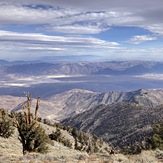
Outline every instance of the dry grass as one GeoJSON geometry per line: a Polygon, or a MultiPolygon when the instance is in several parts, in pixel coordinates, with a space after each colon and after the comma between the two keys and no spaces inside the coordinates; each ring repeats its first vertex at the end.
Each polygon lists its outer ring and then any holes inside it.
{"type": "MultiPolygon", "coordinates": [[[[76,159],[76,163],[79,159],[80,158],[87,158],[88,156],[88,154],[84,152],[82,152],[66,147],[59,143],[55,141],[53,141],[54,145],[49,145],[49,150],[47,154],[29,153],[31,154],[23,156],[22,151],[22,146],[19,140],[18,139],[18,133],[16,129],[15,130],[14,135],[11,137],[7,139],[0,137],[0,163],[21,162],[25,163],[30,161],[31,163],[34,162],[74,162],[76,159]]],[[[54,130],[55,132],[55,128],[42,124],[48,134],[52,132],[54,130]]],[[[67,137],[71,138],[71,136],[70,135],[66,135],[66,132],[63,132],[64,136],[67,137]]]]}

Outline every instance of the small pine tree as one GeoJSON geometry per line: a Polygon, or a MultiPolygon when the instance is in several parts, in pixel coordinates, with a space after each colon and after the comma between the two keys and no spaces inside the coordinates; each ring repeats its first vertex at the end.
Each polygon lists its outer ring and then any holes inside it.
{"type": "Polygon", "coordinates": [[[60,130],[60,129],[57,128],[55,133],[54,130],[49,136],[50,139],[53,140],[60,142],[61,138],[62,138],[62,134],[60,130]]]}
{"type": "Polygon", "coordinates": [[[5,138],[9,138],[14,132],[13,124],[12,123],[11,119],[9,119],[8,112],[3,109],[0,109],[0,136],[5,138]]]}
{"type": "Polygon", "coordinates": [[[155,124],[153,127],[153,131],[154,133],[152,137],[152,144],[153,148],[158,148],[162,150],[163,150],[163,123],[159,123],[161,124],[155,124]]]}
{"type": "Polygon", "coordinates": [[[74,138],[77,137],[78,137],[78,133],[76,128],[73,128],[71,133],[74,138]]]}
{"type": "Polygon", "coordinates": [[[57,127],[55,132],[53,131],[49,136],[50,139],[53,140],[57,141],[57,142],[61,143],[65,146],[72,148],[72,144],[70,140],[65,138],[66,137],[62,136],[61,130],[58,128],[57,127]]]}

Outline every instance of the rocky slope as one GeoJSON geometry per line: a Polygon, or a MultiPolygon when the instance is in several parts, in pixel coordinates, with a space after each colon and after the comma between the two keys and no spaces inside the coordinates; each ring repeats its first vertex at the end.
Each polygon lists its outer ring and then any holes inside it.
{"type": "MultiPolygon", "coordinates": [[[[147,107],[156,106],[162,104],[163,104],[163,90],[144,90],[142,89],[134,91],[128,92],[115,92],[97,93],[85,90],[75,89],[73,90],[67,91],[62,93],[51,96],[47,98],[41,99],[40,107],[39,112],[39,116],[53,120],[59,121],[69,117],[71,117],[78,114],[90,109],[98,105],[103,104],[107,105],[110,104],[115,103],[126,102],[133,103],[146,106],[147,107]]],[[[0,108],[5,108],[9,110],[16,111],[21,110],[23,105],[19,105],[27,100],[23,97],[7,96],[0,96],[1,101],[0,108]]],[[[33,99],[32,106],[32,108],[35,108],[35,99],[33,99]]]]}
{"type": "Polygon", "coordinates": [[[128,92],[116,92],[96,93],[92,92],[83,90],[73,90],[64,92],[46,99],[44,100],[54,103],[59,110],[61,110],[57,113],[58,115],[58,119],[61,120],[66,118],[67,117],[71,117],[77,114],[81,113],[94,107],[101,104],[106,104],[106,105],[114,103],[126,102],[133,103],[146,106],[148,107],[155,106],[162,104],[163,104],[163,90],[145,90],[141,89],[139,90],[128,92]]]}
{"type": "MultiPolygon", "coordinates": [[[[22,111],[23,108],[22,107],[23,104],[26,104],[26,97],[7,96],[3,95],[5,96],[0,96],[1,101],[0,108],[3,108],[8,110],[9,111],[22,111]]],[[[57,110],[60,108],[57,108],[57,107],[54,103],[45,101],[41,99],[41,103],[38,115],[39,116],[43,118],[48,118],[48,116],[50,116],[54,118],[55,118],[55,117],[60,110],[57,110]],[[54,115],[53,113],[54,111],[54,115]]],[[[35,106],[36,102],[36,99],[32,99],[31,107],[31,111],[34,113],[35,106]]]]}
{"type": "MultiPolygon", "coordinates": [[[[13,136],[7,139],[0,137],[0,152],[1,150],[0,157],[0,161],[1,163],[4,162],[8,163],[15,162],[29,162],[30,160],[33,162],[35,162],[39,160],[39,162],[49,162],[54,161],[59,163],[60,162],[65,161],[66,163],[66,160],[72,162],[76,162],[78,161],[80,157],[84,159],[86,159],[90,156],[85,152],[82,152],[74,149],[74,147],[70,148],[63,145],[63,144],[56,141],[48,145],[49,149],[47,154],[32,153],[25,156],[23,156],[22,151],[22,146],[19,140],[18,139],[18,132],[16,128],[13,136]]],[[[46,129],[46,133],[49,134],[50,134],[54,131],[55,133],[56,128],[48,125],[42,124],[41,125],[42,127],[46,129]]],[[[69,139],[74,145],[74,139],[69,133],[64,130],[61,130],[61,132],[65,139],[69,139]]]]}
{"type": "MultiPolygon", "coordinates": [[[[136,142],[144,140],[144,137],[151,135],[151,125],[160,121],[163,119],[163,105],[162,105],[163,90],[144,90],[140,89],[132,92],[116,92],[96,93],[84,90],[71,90],[45,99],[41,99],[41,103],[39,111],[39,116],[50,119],[61,120],[67,117],[71,117],[63,121],[63,123],[94,134],[105,139],[116,146],[121,147],[134,144],[136,142]]],[[[54,143],[54,146],[50,147],[50,151],[48,155],[39,155],[35,154],[25,157],[20,154],[21,150],[15,151],[16,148],[20,148],[20,144],[13,138],[8,140],[0,138],[0,151],[2,151],[0,155],[2,162],[8,162],[24,160],[31,158],[32,162],[38,160],[42,161],[53,160],[76,162],[81,158],[86,162],[91,161],[89,160],[97,161],[124,162],[147,162],[159,163],[160,162],[157,156],[157,151],[148,151],[136,156],[126,156],[119,154],[113,156],[109,155],[100,157],[96,155],[93,158],[69,148],[60,146],[58,143],[54,143]]],[[[13,111],[18,111],[22,109],[20,103],[23,103],[27,99],[13,96],[0,96],[1,101],[0,108],[6,108],[13,111]]],[[[51,127],[45,126],[47,132],[52,131],[51,127]]],[[[32,108],[34,108],[36,102],[34,98],[32,103],[32,108]]],[[[159,153],[162,160],[163,155],[159,153]]],[[[71,134],[67,137],[71,138],[71,134]]]]}
{"type": "Polygon", "coordinates": [[[163,117],[163,105],[153,107],[149,107],[132,103],[113,103],[115,104],[105,105],[103,104],[75,116],[67,119],[62,122],[64,125],[68,125],[74,127],[75,127],[80,130],[84,130],[85,132],[89,132],[94,134],[105,139],[106,140],[119,147],[130,146],[136,143],[136,142],[140,142],[144,140],[144,138],[150,136],[150,135],[152,131],[151,129],[151,125],[159,122],[162,121],[163,117]]]}
{"type": "MultiPolygon", "coordinates": [[[[48,123],[48,125],[41,122],[36,122],[43,127],[45,130],[45,132],[51,139],[48,140],[48,149],[47,153],[41,154],[33,152],[31,153],[27,153],[23,156],[22,150],[22,146],[20,142],[18,136],[19,138],[18,130],[14,127],[15,132],[14,133],[11,137],[7,138],[6,139],[0,136],[0,162],[30,162],[59,162],[77,162],[80,160],[86,162],[90,162],[89,159],[95,160],[99,160],[100,159],[109,161],[111,158],[111,156],[108,151],[112,148],[109,145],[103,141],[99,139],[95,138],[89,134],[83,133],[84,132],[79,132],[69,127],[63,126],[59,124],[54,123],[48,123]],[[89,158],[90,151],[94,151],[93,153],[93,157],[89,158]]],[[[1,118],[0,120],[2,122],[3,122],[1,118]]]]}
{"type": "MultiPolygon", "coordinates": [[[[72,148],[66,147],[62,144],[55,141],[54,140],[52,145],[49,144],[49,148],[48,153],[45,154],[33,153],[22,156],[22,146],[19,140],[18,139],[18,133],[16,129],[15,128],[15,132],[13,136],[7,139],[0,137],[0,163],[13,163],[20,162],[18,163],[30,162],[37,163],[37,162],[41,163],[45,163],[52,162],[59,163],[63,162],[68,163],[80,163],[78,162],[85,163],[105,162],[114,163],[122,163],[120,162],[127,163],[131,162],[134,163],[142,162],[149,163],[161,163],[162,161],[163,156],[163,152],[159,150],[153,151],[143,151],[141,154],[137,155],[125,155],[118,153],[114,155],[110,155],[109,153],[104,153],[102,154],[98,153],[89,155],[85,152],[81,152],[72,148]]],[[[55,131],[55,128],[48,125],[42,124],[45,129],[47,134],[52,133],[50,132],[55,131]]],[[[72,143],[74,141],[71,135],[62,129],[61,131],[64,136],[64,138],[67,138],[70,139],[72,143]]]]}

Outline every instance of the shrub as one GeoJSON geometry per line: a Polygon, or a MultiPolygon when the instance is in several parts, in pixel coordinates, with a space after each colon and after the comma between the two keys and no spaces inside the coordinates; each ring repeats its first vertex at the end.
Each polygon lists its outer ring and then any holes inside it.
{"type": "Polygon", "coordinates": [[[121,152],[126,155],[129,154],[131,155],[136,154],[140,154],[142,150],[142,147],[139,145],[135,145],[131,146],[127,146],[121,149],[121,152]]]}
{"type": "Polygon", "coordinates": [[[49,136],[50,139],[53,140],[57,141],[57,142],[61,143],[65,146],[72,148],[72,144],[70,140],[69,139],[65,139],[62,135],[61,131],[58,127],[56,130],[56,132],[53,131],[49,136]]]}
{"type": "Polygon", "coordinates": [[[46,119],[43,119],[43,123],[46,124],[50,126],[51,124],[50,120],[46,119]]]}
{"type": "Polygon", "coordinates": [[[53,140],[60,142],[61,137],[62,139],[62,134],[60,130],[60,129],[57,128],[56,132],[53,131],[49,136],[50,139],[53,140]]]}
{"type": "Polygon", "coordinates": [[[72,144],[70,140],[69,139],[65,139],[63,142],[64,146],[66,146],[70,148],[72,148],[72,144]]]}
{"type": "Polygon", "coordinates": [[[14,130],[12,122],[8,115],[8,112],[3,109],[0,109],[0,116],[1,114],[0,118],[1,116],[0,121],[0,136],[5,138],[9,138],[14,132],[14,130]]]}
{"type": "Polygon", "coordinates": [[[154,133],[152,137],[152,144],[153,148],[158,148],[162,150],[163,150],[163,123],[159,123],[161,124],[155,124],[153,127],[153,131],[154,133]]]}
{"type": "Polygon", "coordinates": [[[40,117],[38,117],[37,121],[40,122],[42,122],[42,118],[40,117]]]}

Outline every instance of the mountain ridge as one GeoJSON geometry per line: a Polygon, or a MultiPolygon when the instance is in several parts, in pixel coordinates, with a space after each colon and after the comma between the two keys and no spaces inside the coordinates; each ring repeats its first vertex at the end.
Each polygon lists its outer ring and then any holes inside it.
{"type": "MultiPolygon", "coordinates": [[[[60,121],[66,118],[71,117],[88,110],[102,104],[108,105],[111,104],[124,102],[128,103],[132,103],[136,105],[144,106],[149,107],[154,107],[158,105],[163,104],[162,100],[163,98],[163,91],[162,89],[156,90],[150,90],[140,89],[135,91],[125,92],[112,91],[103,93],[99,93],[86,90],[76,89],[68,91],[67,91],[41,99],[40,110],[40,115],[44,118],[50,118],[51,120],[60,121]]],[[[6,109],[15,111],[16,110],[22,110],[22,108],[19,104],[24,102],[26,100],[24,97],[4,96],[0,96],[1,100],[3,101],[0,106],[2,108],[6,108],[6,109]]],[[[36,99],[33,99],[33,103],[35,103],[36,99]]],[[[33,109],[36,106],[32,105],[33,109]]]]}
{"type": "Polygon", "coordinates": [[[4,72],[5,73],[17,74],[36,75],[46,75],[55,74],[76,75],[138,75],[148,73],[163,73],[163,64],[162,62],[142,61],[121,61],[117,62],[113,61],[107,62],[92,62],[86,63],[88,62],[68,63],[59,63],[37,62],[12,62],[3,61],[2,60],[0,70],[4,72]]]}

